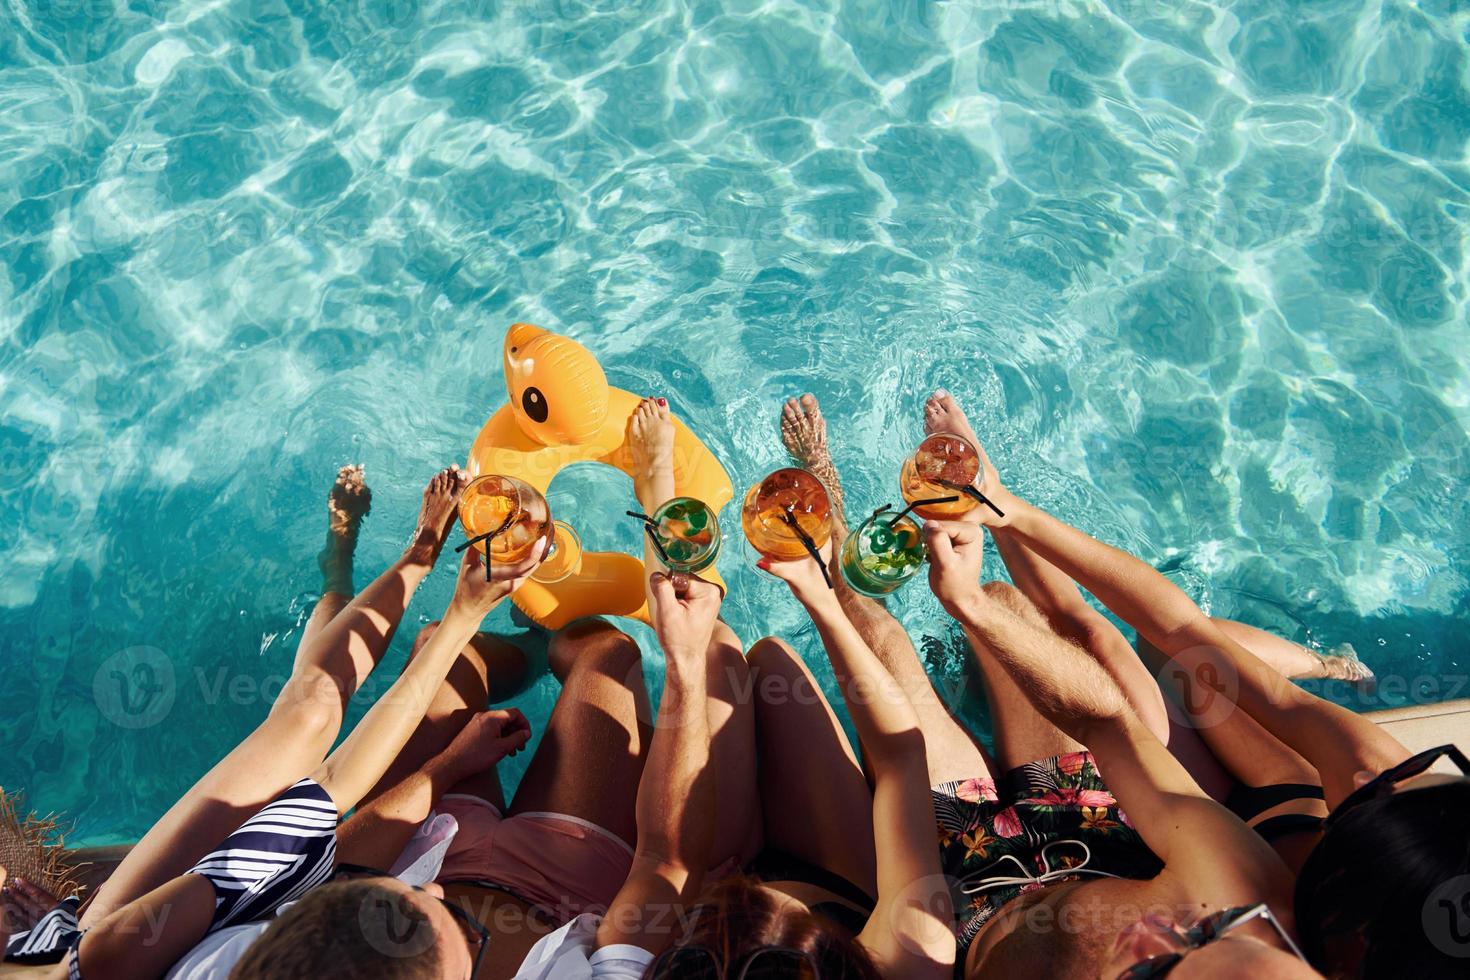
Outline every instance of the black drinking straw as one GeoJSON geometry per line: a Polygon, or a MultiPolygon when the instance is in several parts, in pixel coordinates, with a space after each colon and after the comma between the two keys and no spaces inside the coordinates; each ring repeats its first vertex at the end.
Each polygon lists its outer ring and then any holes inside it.
{"type": "Polygon", "coordinates": [[[983,505],[988,506],[999,517],[1005,517],[1005,513],[1001,510],[980,491],[971,485],[962,485],[938,478],[935,482],[947,487],[961,491],[983,505]]]}
{"type": "Polygon", "coordinates": [[[672,566],[672,562],[654,531],[656,524],[651,517],[638,512],[628,511],[626,515],[643,521],[645,531],[654,547],[665,564],[672,566]]]}
{"type": "MultiPolygon", "coordinates": [[[[469,539],[455,549],[457,554],[482,541],[489,542],[506,531],[519,515],[519,512],[512,512],[498,529],[469,539]]],[[[488,542],[484,554],[487,581],[491,581],[491,549],[488,542]]]]}
{"type": "Polygon", "coordinates": [[[827,568],[813,540],[799,525],[794,516],[794,505],[789,505],[783,513],[783,518],[791,527],[804,546],[807,552],[817,564],[827,586],[831,591],[834,587],[827,568]]]}
{"type": "Polygon", "coordinates": [[[901,520],[917,507],[954,502],[958,500],[958,495],[936,498],[930,498],[913,501],[910,505],[887,522],[890,528],[896,526],[897,522],[901,520]]]}

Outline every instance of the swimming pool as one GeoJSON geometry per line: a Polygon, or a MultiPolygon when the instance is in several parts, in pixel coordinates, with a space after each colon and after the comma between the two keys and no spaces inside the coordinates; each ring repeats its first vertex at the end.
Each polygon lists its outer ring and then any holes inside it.
{"type": "MultiPolygon", "coordinates": [[[[1469,671],[1466,328],[1470,15],[1454,0],[928,2],[924,0],[260,0],[22,0],[0,11],[0,785],[27,788],[37,808],[69,812],[85,842],[130,840],[262,716],[316,589],[324,494],[339,463],[364,461],[376,501],[359,550],[360,583],[398,552],[430,472],[462,457],[481,423],[504,399],[498,350],[507,324],[529,319],[594,348],[615,386],[667,396],[744,487],[783,460],[774,423],[780,397],[809,389],[822,398],[854,510],[895,498],[898,463],[919,434],[921,397],[940,384],[961,398],[1010,483],[1073,522],[1170,569],[1212,608],[1326,647],[1349,641],[1383,677],[1382,702],[1448,698],[1469,671]]],[[[747,641],[777,631],[823,660],[796,607],[737,544],[723,555],[728,618],[747,641]]],[[[562,477],[552,493],[593,546],[633,546],[627,482],[581,470],[562,477]]],[[[916,586],[895,605],[939,674],[958,671],[957,641],[931,597],[916,586]]],[[[417,624],[440,614],[453,578],[441,567],[416,601],[382,676],[395,673],[417,624]]],[[[516,702],[542,720],[555,692],[546,680],[516,702]]]]}

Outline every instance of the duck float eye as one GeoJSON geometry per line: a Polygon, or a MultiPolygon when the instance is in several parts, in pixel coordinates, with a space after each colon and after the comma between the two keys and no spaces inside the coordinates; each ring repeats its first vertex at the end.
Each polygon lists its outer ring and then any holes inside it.
{"type": "Polygon", "coordinates": [[[526,389],[522,395],[521,401],[523,410],[528,418],[537,423],[543,423],[547,421],[549,414],[549,410],[545,398],[538,388],[532,387],[526,389]]]}
{"type": "MultiPolygon", "coordinates": [[[[471,448],[468,464],[471,476],[495,474],[517,478],[545,495],[556,474],[573,463],[598,462],[631,474],[631,458],[625,444],[630,420],[641,399],[632,393],[609,387],[597,358],[578,342],[522,322],[511,326],[502,349],[509,403],[498,410],[483,427],[471,448]]],[[[527,580],[511,596],[524,613],[544,628],[557,629],[576,619],[596,615],[622,615],[650,622],[645,599],[646,572],[641,559],[628,553],[582,551],[581,535],[557,529],[558,562],[572,570],[553,581],[527,580]]],[[[697,498],[716,513],[734,496],[729,477],[713,453],[676,418],[675,423],[675,480],[677,496],[697,498]]],[[[713,567],[699,574],[724,589],[713,567]]],[[[575,523],[575,513],[556,513],[559,522],[575,523]]]]}

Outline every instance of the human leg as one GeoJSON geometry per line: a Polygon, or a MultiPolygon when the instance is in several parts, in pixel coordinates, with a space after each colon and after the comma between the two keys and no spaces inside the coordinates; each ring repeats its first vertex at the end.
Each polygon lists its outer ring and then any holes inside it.
{"type": "Polygon", "coordinates": [[[748,653],[755,706],[759,785],[766,845],[838,875],[872,895],[876,894],[875,847],[872,819],[872,795],[858,761],[835,714],[805,664],[787,644],[773,637],[758,641],[748,653]]]}
{"type": "Polygon", "coordinates": [[[271,799],[321,764],[338,733],[347,701],[385,651],[414,591],[431,569],[450,526],[463,478],[453,467],[435,475],[425,492],[418,530],[405,554],[321,629],[310,645],[298,653],[293,673],[263,723],[203,776],[148,832],[89,903],[81,921],[85,927],[183,872],[271,799]]]}
{"type": "Polygon", "coordinates": [[[355,592],[353,582],[354,556],[362,522],[371,510],[371,493],[365,482],[362,465],[348,465],[340,469],[328,500],[329,524],[325,545],[318,555],[318,563],[323,579],[321,595],[303,629],[296,655],[298,659],[309,649],[320,632],[351,600],[355,592]]]}
{"type": "Polygon", "coordinates": [[[1299,645],[1277,635],[1249,625],[1218,617],[1212,617],[1213,621],[1224,633],[1251,653],[1286,676],[1295,679],[1321,679],[1342,680],[1354,683],[1367,683],[1375,679],[1372,670],[1357,657],[1355,651],[1347,655],[1325,655],[1299,645]]]}
{"type": "Polygon", "coordinates": [[[758,790],[756,702],[751,671],[743,654],[740,641],[727,624],[717,622],[707,658],[708,721],[711,737],[709,765],[714,774],[717,809],[712,864],[717,867],[729,859],[743,865],[757,853],[762,839],[760,801],[758,790]]]}
{"type": "MultiPolygon", "coordinates": [[[[854,592],[837,572],[835,557],[831,576],[842,607],[863,638],[907,694],[916,711],[924,737],[932,784],[987,776],[991,771],[978,743],[953,716],[935,690],[909,636],[900,623],[878,602],[854,592]]],[[[788,400],[783,407],[781,428],[783,441],[793,459],[823,479],[833,500],[834,556],[838,553],[848,530],[841,510],[842,488],[828,448],[826,422],[813,395],[788,400]]]]}
{"type": "MultiPolygon", "coordinates": [[[[1000,529],[992,537],[1015,586],[1024,594],[1056,634],[1089,651],[1117,683],[1142,721],[1162,740],[1168,736],[1168,723],[1162,693],[1139,657],[1115,626],[1085,601],[1075,581],[1000,529]]],[[[941,389],[935,392],[923,407],[926,433],[947,432],[962,436],[978,449],[983,464],[982,479],[996,472],[964,410],[948,392],[941,389]]]]}
{"type": "MultiPolygon", "coordinates": [[[[368,802],[407,777],[445,749],[473,715],[522,688],[529,669],[527,657],[520,648],[497,636],[482,632],[476,634],[462,652],[438,691],[424,719],[393,764],[363,802],[368,802]]],[[[451,792],[473,795],[492,803],[503,812],[506,806],[496,769],[491,767],[453,788],[451,792]]],[[[410,662],[440,625],[435,622],[425,625],[416,637],[410,662]]]]}
{"type": "MultiPolygon", "coordinates": [[[[1152,668],[1169,701],[1173,725],[1196,733],[1226,774],[1249,794],[1249,790],[1277,786],[1321,787],[1321,775],[1306,759],[1275,737],[1238,705],[1196,682],[1191,665],[1178,663],[1140,636],[1138,643],[1140,657],[1152,668]]],[[[1309,795],[1302,795],[1245,817],[1247,824],[1254,827],[1279,816],[1298,815],[1326,818],[1326,803],[1309,795]]],[[[1293,868],[1299,866],[1311,844],[1304,845],[1298,835],[1292,835],[1272,843],[1293,868]]],[[[1210,788],[1211,794],[1229,803],[1230,795],[1210,788]]]]}
{"type": "Polygon", "coordinates": [[[563,686],[539,745],[511,804],[510,814],[555,813],[586,821],[612,833],[631,846],[636,844],[636,796],[646,758],[652,717],[638,646],[632,638],[601,620],[582,620],[554,634],[548,651],[552,671],[563,686]]]}
{"type": "MultiPolygon", "coordinates": [[[[1003,771],[1009,771],[1027,763],[1083,750],[1082,746],[1064,734],[1042,715],[1006,669],[976,637],[970,636],[975,661],[983,679],[994,724],[996,756],[1003,771]]],[[[1030,601],[1014,586],[999,581],[986,583],[983,588],[990,597],[1024,619],[1044,629],[1050,628],[1045,619],[1030,601]]]]}
{"type": "MultiPolygon", "coordinates": [[[[1071,578],[1002,529],[993,529],[993,540],[1014,584],[1042,615],[1053,632],[1088,651],[1113,678],[1139,718],[1164,742],[1207,792],[1223,797],[1233,783],[1191,727],[1172,721],[1162,691],[1148,667],[1111,621],[1086,602],[1079,588],[1071,578]]],[[[952,432],[968,440],[979,450],[986,481],[997,472],[963,409],[948,391],[936,390],[924,407],[925,432],[952,432]]]]}

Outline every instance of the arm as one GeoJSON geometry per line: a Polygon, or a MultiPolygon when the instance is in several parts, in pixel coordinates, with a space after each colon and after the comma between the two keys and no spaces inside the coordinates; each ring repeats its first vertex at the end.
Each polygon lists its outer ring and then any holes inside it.
{"type": "MultiPolygon", "coordinates": [[[[376,783],[421,720],[453,660],[485,615],[540,562],[540,548],[523,565],[495,567],[495,580],[487,583],[476,551],[467,552],[454,598],[439,630],[390,689],[312,777],[326,791],[342,814],[348,810],[376,783]],[[440,636],[446,634],[446,644],[432,650],[440,636]]],[[[198,873],[185,873],[110,914],[86,932],[78,949],[83,976],[127,980],[158,977],[206,936],[213,925],[217,897],[210,881],[198,873]]]]}
{"type": "Polygon", "coordinates": [[[11,908],[10,891],[7,870],[0,865],[0,959],[3,959],[3,951],[8,945],[11,932],[11,922],[13,915],[11,908]]]}
{"type": "Polygon", "coordinates": [[[197,874],[186,874],[175,878],[105,917],[100,923],[85,932],[75,955],[79,955],[83,977],[113,980],[153,980],[160,977],[206,935],[212,923],[216,904],[215,890],[207,879],[197,874]]]}
{"type": "Polygon", "coordinates": [[[977,526],[960,523],[929,522],[924,529],[931,556],[931,583],[937,596],[968,634],[982,642],[1023,689],[1039,712],[1066,734],[1088,747],[1107,776],[1108,784],[1137,831],[1166,866],[1164,874],[1194,895],[1216,905],[1267,898],[1282,913],[1290,911],[1290,874],[1268,844],[1231,813],[1208,797],[1154,734],[1133,713],[1115,682],[1086,652],[1014,612],[981,589],[978,582],[983,552],[983,534],[977,526]]]}
{"type": "Polygon", "coordinates": [[[999,533],[993,538],[1015,585],[1044,615],[1056,633],[1080,645],[1096,659],[1116,682],[1135,713],[1163,742],[1168,743],[1170,726],[1163,693],[1155,678],[1128,641],[1108,619],[1088,604],[1071,578],[1009,534],[999,533]]]}
{"type": "Polygon", "coordinates": [[[713,779],[707,768],[711,738],[707,714],[707,671],[705,661],[721,599],[718,587],[693,578],[685,598],[676,597],[668,575],[653,575],[650,586],[656,630],[668,661],[665,686],[636,803],[638,839],[631,871],[600,925],[597,936],[598,948],[619,944],[635,945],[657,955],[671,943],[673,921],[659,909],[680,909],[698,896],[711,858],[715,809],[713,779]]]}
{"type": "Polygon", "coordinates": [[[518,566],[495,566],[487,583],[480,557],[474,548],[466,552],[455,593],[439,627],[387,692],[371,708],[342,743],[311,776],[336,802],[339,813],[345,815],[376,785],[425,716],[434,697],[458,655],[478,629],[481,622],[538,565],[545,546],[539,543],[529,558],[518,566]]]}
{"type": "Polygon", "coordinates": [[[451,605],[441,625],[384,696],[375,703],[343,743],[333,751],[312,776],[331,796],[341,814],[349,812],[381,777],[424,716],[434,695],[459,653],[475,633],[481,620],[468,610],[451,605]]]}
{"type": "Polygon", "coordinates": [[[859,737],[873,782],[873,818],[876,846],[877,903],[859,939],[890,976],[946,978],[952,974],[955,955],[952,900],[940,867],[934,837],[936,824],[929,784],[923,737],[911,702],[841,609],[835,592],[827,587],[813,561],[774,562],[766,559],[761,566],[786,582],[811,616],[829,656],[859,737]]]}
{"type": "Polygon", "coordinates": [[[1369,719],[1303,691],[1244,649],[1158,571],[1130,554],[1101,543],[998,487],[997,500],[1007,515],[1005,519],[986,518],[1075,579],[1157,648],[1181,665],[1196,684],[1235,702],[1270,733],[1306,758],[1322,774],[1328,805],[1333,806],[1354,789],[1360,772],[1379,772],[1408,757],[1408,750],[1369,719]]]}
{"type": "Polygon", "coordinates": [[[416,831],[445,793],[466,779],[495,767],[503,757],[516,754],[530,740],[530,726],[518,710],[507,709],[476,713],[448,746],[421,768],[353,814],[338,830],[338,855],[340,862],[382,869],[390,869],[416,831]]]}
{"type": "Polygon", "coordinates": [[[32,881],[8,876],[7,868],[0,866],[0,961],[9,956],[32,956],[66,947],[74,938],[78,928],[77,911],[82,896],[78,893],[60,901],[32,881]]]}

